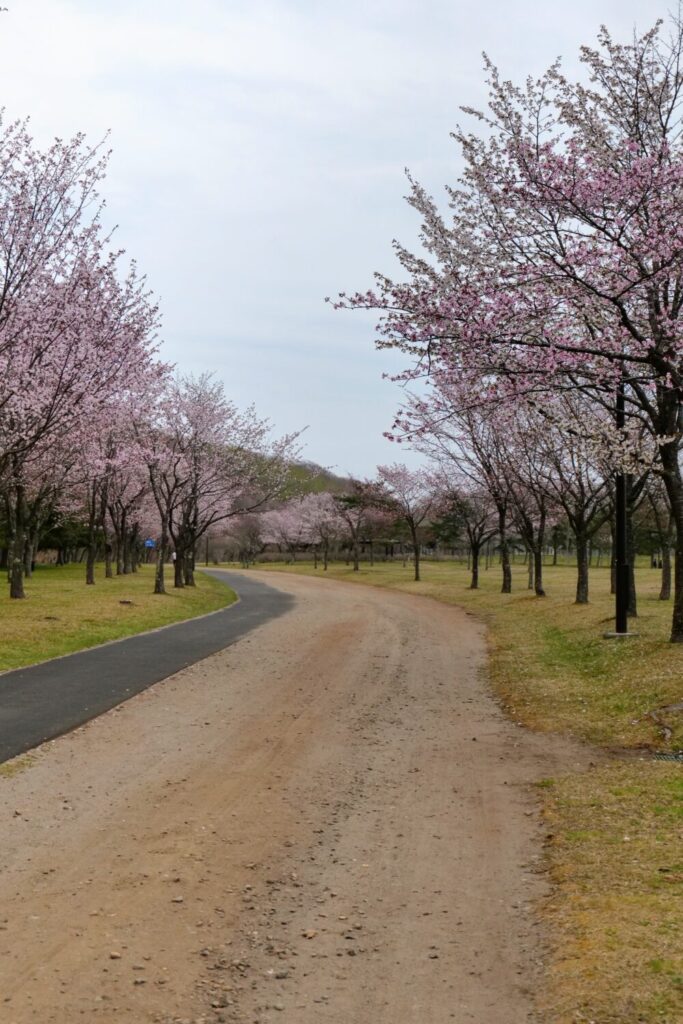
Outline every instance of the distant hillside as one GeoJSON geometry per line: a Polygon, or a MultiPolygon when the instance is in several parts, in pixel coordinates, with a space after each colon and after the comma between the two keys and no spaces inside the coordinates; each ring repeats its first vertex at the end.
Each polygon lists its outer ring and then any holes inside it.
{"type": "Polygon", "coordinates": [[[339,476],[324,468],[312,462],[301,462],[293,465],[290,469],[290,475],[292,483],[292,491],[298,493],[318,493],[322,492],[341,493],[347,489],[349,484],[348,478],[339,476]]]}

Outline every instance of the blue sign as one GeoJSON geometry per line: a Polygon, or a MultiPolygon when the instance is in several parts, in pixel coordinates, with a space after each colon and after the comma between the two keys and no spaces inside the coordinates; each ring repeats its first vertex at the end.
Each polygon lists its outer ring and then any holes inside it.
{"type": "Polygon", "coordinates": [[[156,542],[152,539],[150,538],[145,541],[145,547],[148,548],[153,548],[156,546],[156,542]]]}

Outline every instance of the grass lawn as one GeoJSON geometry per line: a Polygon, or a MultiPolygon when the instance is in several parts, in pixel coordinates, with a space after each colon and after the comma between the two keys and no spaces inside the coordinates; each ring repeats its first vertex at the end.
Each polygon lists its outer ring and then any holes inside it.
{"type": "MultiPolygon", "coordinates": [[[[553,1024],[682,1024],[683,1008],[683,764],[651,761],[648,751],[683,748],[683,714],[666,718],[674,733],[668,741],[646,713],[661,706],[683,700],[683,646],[667,643],[672,604],[658,601],[659,573],[644,566],[637,568],[640,617],[631,624],[640,636],[619,642],[602,639],[614,620],[608,569],[592,570],[590,605],[574,605],[575,569],[570,566],[546,567],[547,598],[538,599],[527,590],[525,569],[515,567],[513,595],[501,595],[497,566],[481,572],[481,590],[469,591],[466,567],[446,562],[425,562],[422,582],[414,583],[410,566],[383,562],[355,573],[342,563],[330,566],[327,577],[416,593],[463,607],[485,620],[489,628],[491,681],[511,716],[533,729],[562,732],[615,751],[615,759],[585,775],[548,780],[539,788],[548,827],[547,866],[557,884],[545,910],[552,924],[554,952],[542,998],[544,1019],[553,1024]]],[[[259,569],[324,575],[310,563],[259,565],[259,569]]]]}
{"type": "Polygon", "coordinates": [[[85,586],[85,565],[38,566],[32,578],[26,581],[26,599],[10,601],[6,587],[0,597],[0,671],[12,669],[62,655],[219,609],[233,602],[236,595],[221,582],[198,572],[196,587],[174,590],[171,583],[165,596],[152,594],[154,575],[153,566],[141,566],[138,573],[106,579],[102,567],[97,566],[97,583],[93,586],[85,586]]]}

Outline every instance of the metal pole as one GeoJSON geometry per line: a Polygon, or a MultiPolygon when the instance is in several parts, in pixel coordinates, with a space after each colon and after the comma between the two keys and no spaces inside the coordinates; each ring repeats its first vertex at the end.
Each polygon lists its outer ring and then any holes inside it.
{"type": "MultiPolygon", "coordinates": [[[[615,630],[616,634],[628,634],[629,572],[629,567],[627,559],[627,475],[620,471],[616,476],[615,499],[615,551],[616,573],[616,601],[615,630]]],[[[618,384],[616,398],[616,427],[622,431],[625,426],[625,402],[624,385],[623,380],[618,384]]]]}

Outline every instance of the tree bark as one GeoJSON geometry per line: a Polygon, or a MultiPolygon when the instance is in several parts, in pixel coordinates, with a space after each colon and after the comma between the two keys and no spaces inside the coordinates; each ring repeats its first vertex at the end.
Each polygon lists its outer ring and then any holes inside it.
{"type": "Polygon", "coordinates": [[[100,511],[99,527],[103,540],[103,546],[105,565],[105,578],[113,578],[113,547],[107,527],[106,516],[106,502],[103,502],[100,511]]]}
{"type": "Polygon", "coordinates": [[[176,554],[174,565],[174,587],[179,589],[184,587],[184,556],[183,551],[176,546],[175,550],[176,554]]]}
{"type": "Polygon", "coordinates": [[[662,545],[662,559],[661,584],[659,596],[659,600],[664,601],[670,600],[671,596],[672,573],[671,554],[671,543],[668,541],[662,545]]]}
{"type": "Polygon", "coordinates": [[[161,535],[159,544],[156,555],[154,594],[165,594],[164,561],[168,547],[168,524],[166,519],[162,516],[161,525],[161,535]]]}
{"type": "Polygon", "coordinates": [[[674,643],[683,643],[683,480],[678,459],[678,445],[674,442],[661,446],[661,459],[664,472],[663,477],[675,526],[674,559],[674,596],[670,640],[674,643]]]}
{"type": "Polygon", "coordinates": [[[25,499],[23,486],[19,484],[14,487],[14,501],[10,498],[8,505],[10,517],[10,532],[13,538],[11,561],[9,571],[10,599],[25,599],[24,582],[24,558],[26,517],[25,512],[25,499]]]}
{"type": "Polygon", "coordinates": [[[124,561],[123,540],[120,529],[116,529],[116,575],[123,575],[124,571],[124,561]]]}
{"type": "Polygon", "coordinates": [[[509,594],[512,590],[512,578],[509,547],[507,537],[506,521],[507,519],[506,508],[498,506],[498,529],[500,545],[500,550],[502,574],[502,582],[501,593],[509,594]]]}
{"type": "Polygon", "coordinates": [[[24,555],[24,574],[27,579],[32,577],[35,558],[38,545],[38,536],[35,528],[28,531],[26,539],[24,555]]]}
{"type": "Polygon", "coordinates": [[[88,526],[88,536],[86,566],[86,585],[95,585],[95,568],[97,553],[97,496],[92,491],[96,485],[92,485],[91,493],[89,495],[88,526]]]}
{"type": "Polygon", "coordinates": [[[535,546],[533,553],[533,585],[536,596],[541,597],[546,596],[543,584],[543,547],[541,542],[535,546]]]}
{"type": "Polygon", "coordinates": [[[471,543],[471,581],[469,589],[478,589],[479,585],[479,572],[480,550],[480,545],[476,542],[471,543]]]}
{"type": "Polygon", "coordinates": [[[585,535],[577,533],[576,538],[577,562],[577,571],[576,604],[587,604],[589,601],[589,572],[588,541],[585,535]]]}
{"type": "Polygon", "coordinates": [[[628,617],[637,617],[637,599],[635,579],[635,563],[636,557],[633,524],[634,505],[632,493],[632,479],[628,475],[626,484],[627,492],[627,549],[629,594],[628,613],[628,617]]]}
{"type": "Polygon", "coordinates": [[[194,573],[195,565],[195,551],[194,544],[186,549],[184,556],[183,576],[185,586],[193,587],[196,586],[194,573]]]}
{"type": "Polygon", "coordinates": [[[413,549],[414,575],[414,580],[419,583],[420,580],[420,547],[418,537],[417,530],[412,521],[409,525],[413,549]]]}
{"type": "Polygon", "coordinates": [[[124,545],[124,574],[131,574],[133,571],[133,540],[128,529],[125,534],[124,545]]]}

